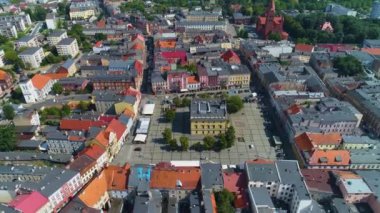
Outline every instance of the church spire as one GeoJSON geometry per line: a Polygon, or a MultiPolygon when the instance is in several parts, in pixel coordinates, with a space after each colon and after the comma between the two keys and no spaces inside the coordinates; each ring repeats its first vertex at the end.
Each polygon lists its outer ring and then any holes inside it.
{"type": "Polygon", "coordinates": [[[270,11],[273,11],[274,13],[275,9],[275,0],[270,0],[268,7],[269,12],[270,11]]]}

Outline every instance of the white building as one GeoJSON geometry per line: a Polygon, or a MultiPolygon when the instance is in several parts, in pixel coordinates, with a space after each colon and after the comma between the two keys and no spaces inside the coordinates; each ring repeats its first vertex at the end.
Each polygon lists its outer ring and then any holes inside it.
{"type": "Polygon", "coordinates": [[[56,46],[58,54],[62,56],[70,56],[73,58],[79,53],[79,49],[78,44],[76,39],[72,38],[65,38],[61,40],[56,46]]]}
{"type": "Polygon", "coordinates": [[[5,54],[4,50],[0,49],[0,67],[3,67],[5,65],[4,58],[5,54]]]}
{"type": "Polygon", "coordinates": [[[48,77],[43,75],[37,74],[31,79],[20,81],[20,87],[22,91],[26,103],[33,103],[38,102],[44,99],[48,94],[50,92],[55,81],[48,77]]]}
{"type": "Polygon", "coordinates": [[[16,27],[12,24],[8,22],[2,21],[0,21],[0,35],[2,35],[9,38],[12,37],[13,37],[17,38],[17,31],[16,27]]]}
{"type": "Polygon", "coordinates": [[[62,40],[66,38],[68,38],[67,33],[66,31],[60,30],[55,30],[57,31],[53,31],[47,38],[48,43],[50,46],[54,46],[60,42],[62,40]]]}
{"type": "MultiPolygon", "coordinates": [[[[279,160],[274,162],[259,162],[261,163],[249,162],[245,162],[245,168],[248,178],[248,187],[263,188],[267,190],[269,196],[283,201],[288,204],[292,213],[309,212],[314,207],[312,204],[312,199],[303,178],[297,161],[289,160],[279,160]]],[[[273,209],[273,206],[267,204],[265,208],[273,209]]],[[[251,197],[256,193],[250,193],[251,197]]],[[[251,200],[257,200],[254,196],[251,200]]],[[[254,202],[251,206],[255,206],[254,202]]]]}
{"type": "Polygon", "coordinates": [[[268,45],[262,48],[263,50],[267,50],[271,55],[278,58],[280,55],[281,54],[287,53],[291,53],[293,52],[294,44],[291,43],[286,41],[281,41],[276,44],[270,45],[268,45]]]}
{"type": "Polygon", "coordinates": [[[43,50],[41,47],[30,47],[19,54],[19,57],[23,62],[26,66],[30,66],[33,68],[37,68],[41,65],[40,64],[45,57],[43,50]]]}
{"type": "Polygon", "coordinates": [[[47,14],[45,21],[46,25],[48,29],[52,29],[53,30],[57,28],[56,23],[57,25],[57,21],[54,13],[51,13],[47,14]]]}
{"type": "Polygon", "coordinates": [[[37,37],[28,35],[26,36],[25,36],[19,39],[15,42],[15,46],[18,50],[19,49],[22,47],[38,47],[39,45],[39,41],[38,43],[37,37]]]}

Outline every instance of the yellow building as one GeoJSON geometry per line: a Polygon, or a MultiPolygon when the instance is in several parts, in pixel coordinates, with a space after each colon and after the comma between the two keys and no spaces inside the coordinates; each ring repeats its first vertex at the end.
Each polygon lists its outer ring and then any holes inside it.
{"type": "Polygon", "coordinates": [[[213,100],[198,99],[194,99],[191,104],[190,109],[190,121],[191,125],[190,126],[192,135],[218,135],[225,132],[229,126],[229,122],[226,104],[224,101],[215,99],[213,100]]]}
{"type": "Polygon", "coordinates": [[[71,20],[80,19],[88,19],[96,14],[96,10],[97,6],[96,6],[95,2],[91,1],[86,1],[84,2],[72,2],[70,6],[70,13],[69,11],[70,18],[71,20]]]}
{"type": "Polygon", "coordinates": [[[246,66],[240,65],[231,65],[231,68],[230,73],[228,77],[228,87],[235,87],[244,88],[249,87],[251,75],[249,70],[246,66]]]}

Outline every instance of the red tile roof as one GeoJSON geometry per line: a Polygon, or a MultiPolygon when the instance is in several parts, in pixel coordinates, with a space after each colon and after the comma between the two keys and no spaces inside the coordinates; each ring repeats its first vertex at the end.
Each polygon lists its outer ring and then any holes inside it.
{"type": "Polygon", "coordinates": [[[316,150],[312,153],[308,163],[312,166],[315,165],[331,165],[331,166],[335,165],[344,166],[348,166],[350,161],[350,155],[349,151],[345,150],[316,150]]]}
{"type": "Polygon", "coordinates": [[[303,44],[296,44],[295,47],[295,51],[298,52],[306,52],[310,53],[313,52],[314,48],[314,46],[313,45],[303,44]]]}
{"type": "Polygon", "coordinates": [[[107,186],[108,190],[117,190],[122,191],[127,189],[128,187],[128,179],[130,171],[130,166],[131,165],[127,164],[123,167],[111,165],[106,167],[104,170],[104,172],[106,176],[107,182],[107,186]]]}
{"type": "Polygon", "coordinates": [[[78,196],[81,201],[88,206],[93,208],[97,207],[96,205],[107,192],[107,183],[106,176],[103,171],[97,176],[89,182],[87,186],[85,186],[83,190],[80,192],[78,196]]]}
{"type": "Polygon", "coordinates": [[[190,76],[186,78],[188,79],[187,80],[188,84],[195,84],[199,83],[199,82],[196,77],[197,76],[190,76]]]}
{"type": "Polygon", "coordinates": [[[65,130],[71,130],[84,131],[88,131],[90,127],[99,127],[106,126],[107,124],[107,122],[100,120],[96,121],[90,120],[86,120],[68,119],[62,119],[60,123],[60,129],[65,130]]]}
{"type": "Polygon", "coordinates": [[[151,178],[150,187],[158,189],[179,189],[177,188],[188,190],[196,189],[199,183],[201,174],[199,168],[186,167],[186,168],[177,167],[175,168],[155,168],[151,174],[151,178]],[[179,183],[183,186],[177,187],[179,183]]]}
{"type": "Polygon", "coordinates": [[[46,85],[47,84],[48,84],[51,79],[51,78],[45,75],[37,74],[36,75],[35,74],[31,80],[34,87],[40,90],[42,90],[46,85]]]}
{"type": "Polygon", "coordinates": [[[139,76],[142,76],[143,74],[143,65],[139,60],[135,60],[134,66],[139,76]]]}
{"type": "Polygon", "coordinates": [[[130,49],[137,50],[144,50],[145,49],[144,45],[140,43],[137,43],[133,45],[130,49]]]}
{"type": "Polygon", "coordinates": [[[178,50],[177,51],[165,52],[161,52],[161,56],[166,59],[167,59],[169,63],[174,62],[171,60],[175,59],[178,59],[182,62],[180,63],[185,63],[187,60],[187,55],[186,51],[178,50]]]}
{"type": "Polygon", "coordinates": [[[23,194],[19,195],[9,203],[9,207],[10,206],[21,212],[26,213],[32,213],[36,212],[48,202],[48,201],[49,200],[40,193],[35,191],[28,194],[23,194]]]}
{"type": "Polygon", "coordinates": [[[298,147],[303,151],[309,151],[318,146],[323,145],[333,145],[337,146],[341,144],[342,138],[342,136],[338,133],[315,133],[305,132],[295,137],[295,142],[298,147]]]}
{"type": "Polygon", "coordinates": [[[328,193],[333,193],[333,187],[331,187],[335,184],[333,183],[329,173],[330,172],[329,170],[315,169],[302,169],[301,172],[309,189],[313,191],[323,192],[328,193]]]}
{"type": "Polygon", "coordinates": [[[236,60],[240,63],[240,59],[238,55],[232,50],[229,50],[227,51],[221,55],[221,57],[225,62],[229,62],[231,59],[236,60]]]}
{"type": "Polygon", "coordinates": [[[365,52],[372,55],[380,55],[380,48],[362,48],[361,51],[365,52]]]}
{"type": "Polygon", "coordinates": [[[290,115],[294,115],[302,112],[302,108],[297,104],[294,104],[287,109],[287,113],[290,115]]]}
{"type": "Polygon", "coordinates": [[[109,124],[105,131],[110,132],[112,131],[113,132],[116,134],[117,140],[120,140],[126,130],[126,126],[123,124],[118,120],[117,119],[113,119],[109,124]]]}
{"type": "Polygon", "coordinates": [[[100,156],[101,156],[105,153],[105,149],[99,145],[94,143],[95,144],[92,144],[86,147],[81,154],[87,155],[88,156],[95,160],[98,160],[100,156]]]}
{"type": "Polygon", "coordinates": [[[43,74],[43,76],[48,77],[51,79],[56,80],[57,80],[68,77],[69,73],[68,75],[68,72],[64,73],[51,73],[43,74]]]}
{"type": "Polygon", "coordinates": [[[106,23],[105,19],[102,19],[98,21],[96,25],[97,25],[98,28],[105,28],[106,24],[106,23]]]}
{"type": "Polygon", "coordinates": [[[11,76],[6,72],[2,70],[0,70],[0,80],[5,80],[11,76]]]}
{"type": "Polygon", "coordinates": [[[235,194],[235,199],[234,203],[236,208],[243,208],[248,206],[248,200],[246,196],[245,191],[246,185],[248,184],[245,173],[240,172],[234,172],[224,171],[223,174],[224,187],[229,191],[235,194]]]}
{"type": "Polygon", "coordinates": [[[100,131],[96,137],[95,136],[95,140],[100,144],[103,145],[104,148],[107,148],[109,144],[109,132],[104,131],[100,131]]]}

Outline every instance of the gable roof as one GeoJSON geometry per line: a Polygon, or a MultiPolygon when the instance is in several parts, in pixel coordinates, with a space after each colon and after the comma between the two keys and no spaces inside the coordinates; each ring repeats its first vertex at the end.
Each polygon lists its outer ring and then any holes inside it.
{"type": "Polygon", "coordinates": [[[303,44],[296,44],[295,47],[295,51],[298,52],[306,52],[310,53],[313,52],[314,48],[314,46],[313,45],[303,44]]]}
{"type": "Polygon", "coordinates": [[[96,137],[95,138],[95,139],[98,143],[102,145],[106,148],[108,147],[109,143],[109,132],[104,131],[100,131],[96,137]]]}
{"type": "Polygon", "coordinates": [[[310,165],[349,165],[350,158],[350,154],[348,150],[315,150],[311,155],[309,162],[310,165]]]}
{"type": "Polygon", "coordinates": [[[156,167],[151,174],[150,185],[151,188],[162,189],[179,189],[177,188],[188,190],[196,189],[198,185],[200,180],[201,172],[199,168],[192,167],[160,168],[156,167]]]}
{"type": "Polygon", "coordinates": [[[36,212],[48,202],[48,201],[49,200],[40,193],[35,191],[28,194],[23,194],[19,195],[13,200],[9,203],[9,206],[11,206],[17,210],[21,212],[28,213],[32,213],[36,212]]]}
{"type": "Polygon", "coordinates": [[[300,149],[304,151],[308,151],[312,149],[314,147],[322,145],[334,145],[336,146],[342,143],[342,136],[338,133],[317,133],[305,132],[295,137],[295,141],[297,145],[300,149]]]}
{"type": "Polygon", "coordinates": [[[94,143],[86,147],[86,149],[81,153],[85,155],[86,155],[95,160],[99,159],[99,157],[105,153],[105,149],[104,149],[99,145],[95,143],[94,143]]]}
{"type": "Polygon", "coordinates": [[[105,176],[106,174],[107,184],[107,189],[110,190],[118,190],[122,191],[128,189],[128,179],[130,171],[130,166],[131,165],[127,164],[123,167],[111,165],[106,167],[104,170],[105,176]]]}
{"type": "Polygon", "coordinates": [[[60,122],[60,129],[65,130],[71,130],[84,131],[88,131],[90,127],[101,127],[106,125],[108,123],[102,120],[95,121],[91,120],[87,120],[69,119],[62,119],[60,122]]]}
{"type": "Polygon", "coordinates": [[[371,55],[380,55],[380,48],[362,48],[361,51],[365,52],[371,55]]]}
{"type": "Polygon", "coordinates": [[[51,79],[51,78],[45,75],[37,74],[36,75],[35,74],[31,80],[34,87],[40,90],[41,90],[48,84],[51,79]]]}
{"type": "Polygon", "coordinates": [[[91,181],[90,181],[88,185],[84,187],[84,189],[80,192],[79,196],[78,196],[80,200],[88,206],[91,207],[96,207],[96,205],[107,192],[107,182],[105,172],[103,171],[96,177],[91,181]]]}
{"type": "Polygon", "coordinates": [[[126,130],[126,126],[119,121],[120,120],[114,119],[113,119],[106,129],[106,131],[111,132],[111,131],[115,133],[118,141],[119,140],[120,140],[123,135],[123,134],[126,130]]]}
{"type": "Polygon", "coordinates": [[[61,73],[47,73],[42,75],[51,78],[49,79],[57,80],[62,79],[68,77],[69,73],[68,75],[68,72],[63,73],[59,72],[61,73]]]}
{"type": "Polygon", "coordinates": [[[8,73],[2,70],[0,70],[0,80],[4,80],[10,76],[8,73]]]}
{"type": "Polygon", "coordinates": [[[188,84],[195,84],[199,83],[199,82],[196,77],[197,76],[188,76],[187,79],[188,84]]]}
{"type": "Polygon", "coordinates": [[[239,56],[232,50],[229,50],[227,51],[221,55],[221,57],[224,61],[228,61],[232,58],[236,58],[236,59],[240,60],[239,56]]]}

